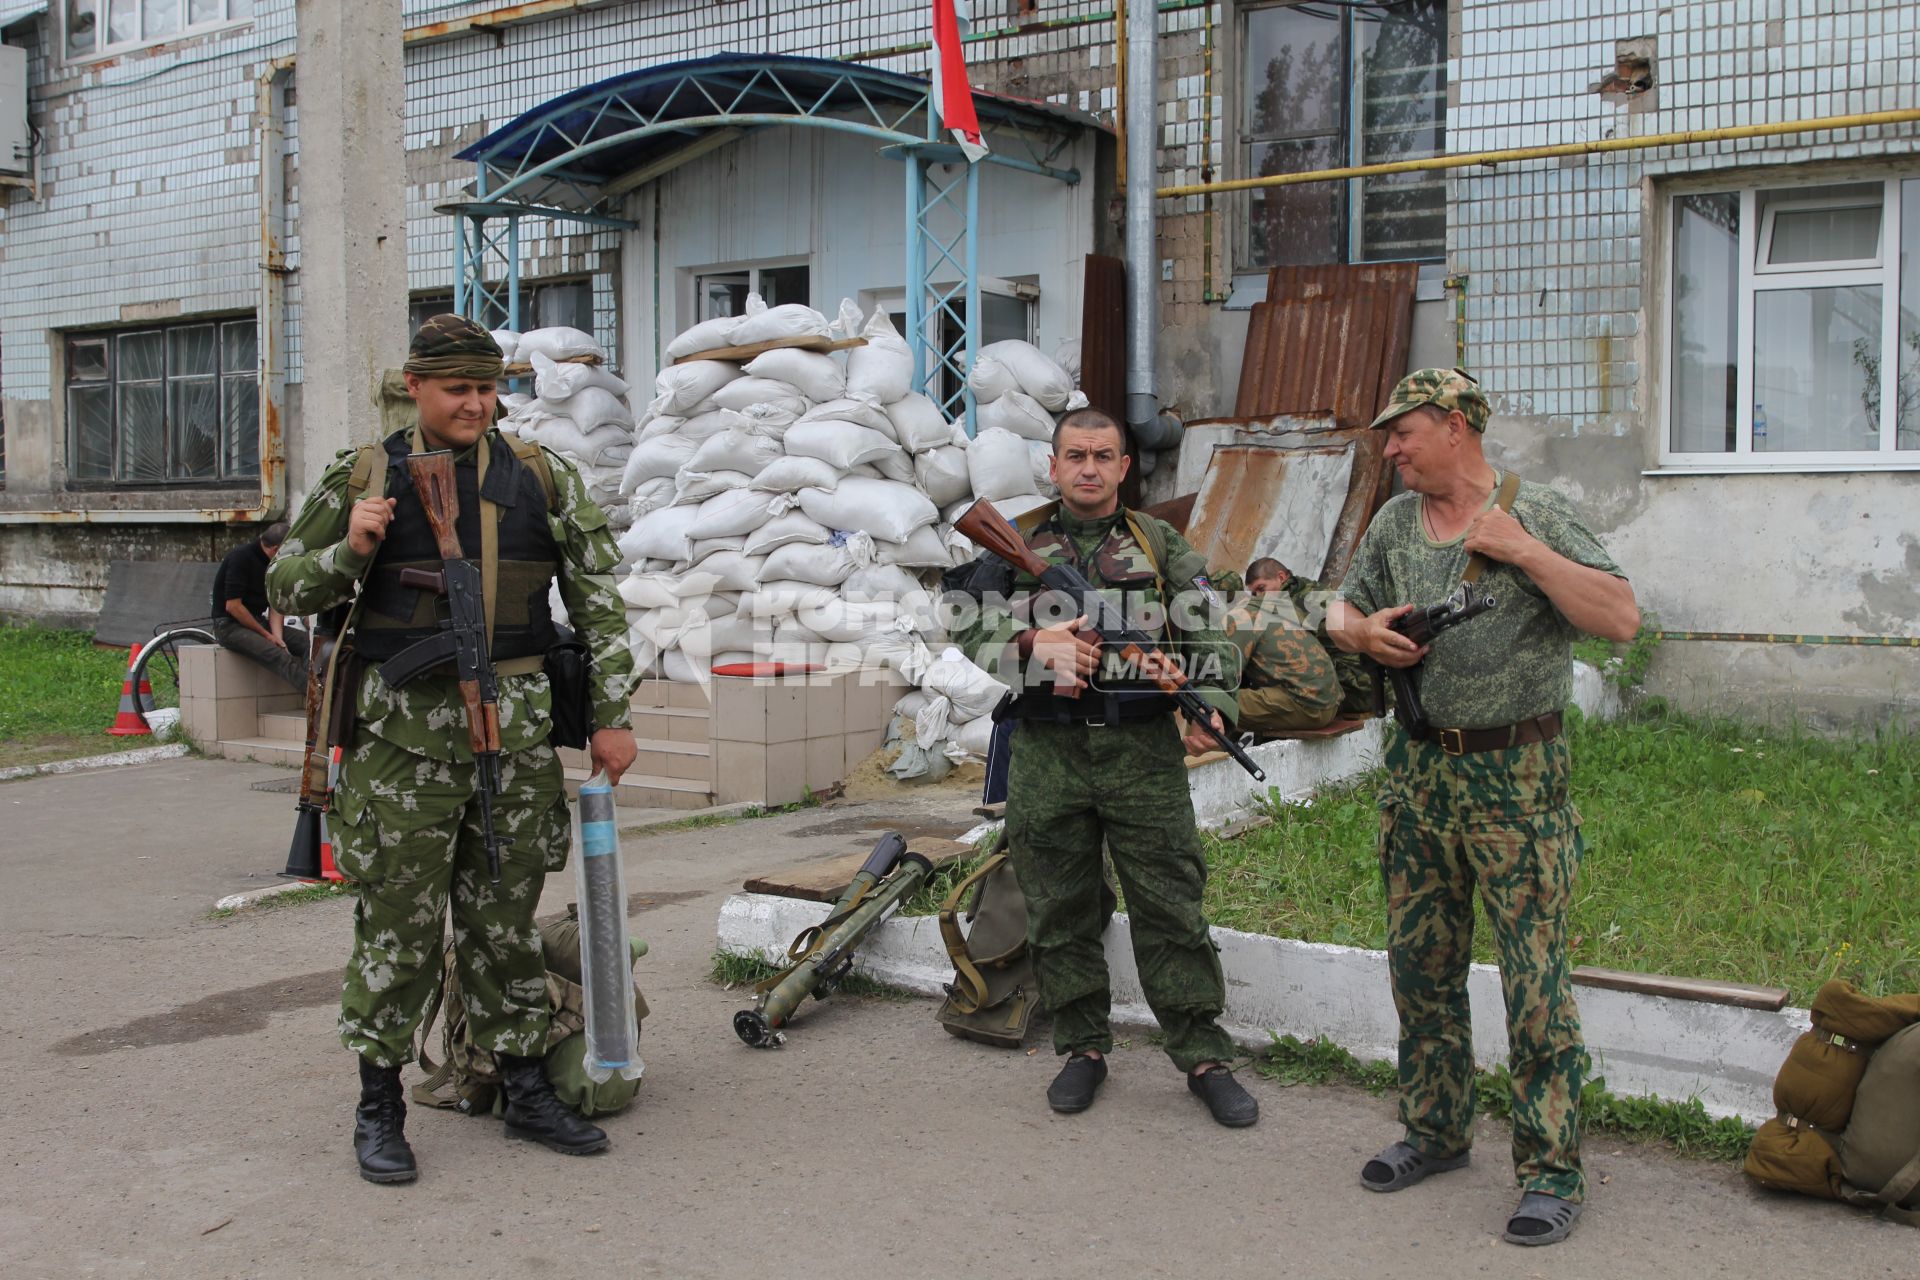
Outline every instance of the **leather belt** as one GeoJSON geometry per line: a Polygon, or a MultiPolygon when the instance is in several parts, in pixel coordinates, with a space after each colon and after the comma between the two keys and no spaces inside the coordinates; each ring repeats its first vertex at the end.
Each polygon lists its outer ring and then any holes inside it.
{"type": "Polygon", "coordinates": [[[1553,740],[1563,732],[1562,714],[1557,711],[1504,726],[1476,729],[1435,728],[1422,739],[1440,745],[1446,754],[1455,756],[1503,749],[1553,740]]]}

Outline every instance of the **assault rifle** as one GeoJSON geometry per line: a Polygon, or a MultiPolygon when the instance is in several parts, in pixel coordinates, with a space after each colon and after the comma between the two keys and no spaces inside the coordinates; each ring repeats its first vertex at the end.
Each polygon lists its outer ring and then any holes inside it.
{"type": "Polygon", "coordinates": [[[874,928],[895,912],[931,876],[932,864],[923,856],[908,851],[902,835],[890,832],[881,838],[822,924],[802,930],[788,949],[789,966],[756,986],[759,999],[753,1008],[737,1011],[732,1022],[737,1035],[751,1047],[779,1047],[786,1038],[781,1030],[809,994],[823,1000],[833,993],[851,970],[854,951],[874,928]]]}
{"type": "Polygon", "coordinates": [[[500,842],[493,825],[492,798],[502,792],[497,680],[487,649],[487,632],[480,566],[463,556],[456,525],[459,510],[452,451],[442,450],[409,455],[407,469],[442,558],[442,570],[401,569],[399,584],[446,597],[451,615],[439,634],[412,644],[380,666],[380,675],[390,687],[399,688],[420,673],[450,661],[454,662],[474,760],[482,830],[491,882],[500,882],[500,842]]]}
{"type": "MultiPolygon", "coordinates": [[[[1257,781],[1265,781],[1265,774],[1234,737],[1213,726],[1213,711],[1152,637],[1129,624],[1122,613],[1071,564],[1051,564],[1032,552],[1015,527],[986,500],[977,501],[953,524],[957,530],[1007,563],[1038,579],[1043,586],[1071,597],[1104,647],[1112,646],[1126,663],[1138,670],[1147,669],[1149,655],[1158,655],[1153,682],[1175,701],[1189,723],[1197,725],[1257,781]]],[[[1063,696],[1077,696],[1077,690],[1061,690],[1063,696]]]]}
{"type": "MultiPolygon", "coordinates": [[[[1391,629],[1423,647],[1429,645],[1438,634],[1496,608],[1496,600],[1492,595],[1468,582],[1462,582],[1448,598],[1439,603],[1414,609],[1389,623],[1391,629]]],[[[1376,714],[1384,714],[1384,688],[1380,680],[1383,675],[1393,691],[1395,717],[1410,737],[1424,740],[1433,730],[1419,698],[1417,676],[1423,660],[1402,669],[1374,662],[1374,697],[1376,714]]]]}

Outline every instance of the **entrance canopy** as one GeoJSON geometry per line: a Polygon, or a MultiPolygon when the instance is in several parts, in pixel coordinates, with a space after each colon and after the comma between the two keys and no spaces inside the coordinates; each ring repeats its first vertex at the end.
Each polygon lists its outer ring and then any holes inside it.
{"type": "MultiPolygon", "coordinates": [[[[616,210],[623,195],[751,131],[776,125],[824,129],[865,137],[906,164],[908,340],[915,353],[915,386],[926,389],[930,371],[947,362],[963,373],[978,346],[979,306],[975,232],[979,169],[943,138],[927,79],[830,59],[726,53],[626,72],[567,93],[529,110],[458,154],[477,166],[474,200],[440,207],[456,218],[456,308],[467,315],[506,314],[510,328],[520,325],[517,220],[534,215],[604,227],[631,228],[616,210]],[[939,339],[943,315],[961,337],[945,345],[939,339]]],[[[1090,115],[1052,105],[976,92],[975,107],[992,149],[981,164],[996,164],[1071,184],[1079,181],[1078,169],[1059,162],[1083,129],[1104,127],[1090,115]]],[[[943,407],[972,426],[972,401],[962,379],[943,407]]]]}

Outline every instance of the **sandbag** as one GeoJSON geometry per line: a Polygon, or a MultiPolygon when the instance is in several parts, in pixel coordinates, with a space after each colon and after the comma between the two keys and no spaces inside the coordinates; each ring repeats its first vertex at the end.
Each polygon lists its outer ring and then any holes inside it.
{"type": "Polygon", "coordinates": [[[731,592],[749,592],[757,589],[765,559],[746,555],[743,551],[720,551],[706,557],[693,566],[692,573],[712,575],[715,589],[731,592]]]}
{"type": "Polygon", "coordinates": [[[893,422],[882,404],[869,396],[850,392],[846,396],[812,407],[800,417],[799,422],[834,420],[848,422],[874,430],[892,441],[899,442],[893,422]]]}
{"type": "Polygon", "coordinates": [[[660,371],[655,382],[656,396],[648,410],[655,413],[688,416],[722,387],[742,376],[740,367],[728,362],[703,360],[670,366],[660,371]]]}
{"type": "Polygon", "coordinates": [[[734,345],[731,337],[743,318],[735,316],[723,316],[700,322],[685,330],[669,342],[665,349],[666,358],[673,360],[718,348],[734,345]]]}
{"type": "Polygon", "coordinates": [[[967,450],[945,445],[913,456],[914,483],[938,506],[944,507],[971,495],[971,485],[967,463],[967,450]]]}
{"type": "MultiPolygon", "coordinates": [[[[1846,1181],[1854,1189],[1909,1210],[1920,1206],[1920,1135],[1920,1025],[1909,1025],[1880,1044],[1873,1052],[1855,1096],[1852,1121],[1839,1145],[1840,1165],[1846,1181]],[[1905,1186],[1888,1187],[1897,1176],[1905,1186]]],[[[1916,998],[1908,996],[1886,998],[1896,1003],[1916,998]]]]}
{"type": "Polygon", "coordinates": [[[902,446],[916,453],[953,444],[953,427],[932,400],[915,391],[887,404],[885,410],[894,428],[894,435],[902,446]]]}
{"type": "Polygon", "coordinates": [[[658,436],[675,433],[687,420],[677,415],[658,415],[647,412],[636,423],[636,443],[643,443],[658,436]]]}
{"type": "MultiPolygon", "coordinates": [[[[681,434],[660,436],[640,443],[629,457],[623,476],[623,486],[632,489],[649,480],[662,477],[670,480],[689,465],[700,444],[681,434]]],[[[701,470],[712,470],[721,468],[695,468],[701,470]]]]}
{"type": "MultiPolygon", "coordinates": [[[[1019,340],[1004,340],[982,346],[976,358],[975,368],[983,361],[1000,364],[1015,384],[1014,388],[1035,400],[1050,414],[1066,410],[1068,400],[1075,387],[1073,377],[1056,362],[1032,344],[1019,340]]],[[[998,376],[990,376],[989,380],[998,385],[998,376]]]]}
{"type": "Polygon", "coordinates": [[[841,479],[841,473],[829,463],[818,458],[801,456],[787,456],[774,461],[751,480],[751,487],[759,491],[770,493],[792,493],[804,488],[817,488],[828,490],[835,488],[841,479]]]}
{"type": "Polygon", "coordinates": [[[697,471],[731,470],[755,476],[767,466],[784,455],[782,442],[735,427],[714,436],[702,443],[687,462],[688,467],[697,471]]]}
{"type": "Polygon", "coordinates": [[[1051,443],[1055,423],[1052,415],[1030,396],[1018,390],[1007,393],[989,403],[979,405],[977,409],[977,424],[982,430],[998,428],[1009,431],[1030,441],[1051,443]]]}
{"type": "Polygon", "coordinates": [[[631,519],[637,519],[652,511],[673,504],[676,491],[676,480],[671,477],[654,477],[635,486],[628,498],[628,508],[631,519]]]}
{"type": "Polygon", "coordinates": [[[745,366],[747,372],[754,376],[787,382],[798,388],[808,400],[818,403],[838,399],[846,393],[845,378],[837,362],[827,355],[793,348],[779,348],[763,353],[745,366]]]}
{"type": "Polygon", "coordinates": [[[699,561],[710,555],[719,552],[744,550],[745,535],[720,535],[701,539],[690,539],[689,548],[683,568],[689,568],[692,563],[699,561]]]}
{"type": "Polygon", "coordinates": [[[689,538],[696,541],[746,535],[769,521],[773,517],[769,496],[744,488],[737,488],[719,494],[701,503],[697,517],[688,529],[689,538]]]}
{"type": "Polygon", "coordinates": [[[718,389],[712,396],[715,404],[722,408],[740,411],[753,404],[770,403],[778,405],[795,404],[799,406],[796,412],[806,412],[806,399],[800,390],[791,383],[765,377],[745,376],[718,389]]]}
{"type": "Polygon", "coordinates": [[[1835,1044],[1832,1033],[1813,1030],[1800,1035],[1776,1077],[1773,1094],[1776,1109],[1784,1115],[1794,1116],[1826,1130],[1838,1131],[1845,1128],[1854,1105],[1855,1092],[1869,1063],[1865,1047],[1848,1048],[1849,1041],[1835,1044]]]}
{"type": "Polygon", "coordinates": [[[950,734],[949,741],[953,748],[978,760],[985,760],[990,753],[995,723],[990,716],[982,716],[962,723],[950,734]]]}
{"type": "Polygon", "coordinates": [[[595,357],[605,360],[605,349],[589,334],[574,328],[563,326],[553,326],[522,332],[516,345],[516,359],[528,362],[537,354],[555,361],[581,357],[595,357]]]}
{"type": "Polygon", "coordinates": [[[881,543],[878,547],[880,561],[908,568],[932,568],[945,569],[952,566],[952,555],[941,526],[928,525],[916,530],[902,543],[881,543]]]}
{"type": "MultiPolygon", "coordinates": [[[[605,391],[616,400],[627,395],[629,388],[626,382],[601,366],[575,363],[558,363],[539,353],[533,353],[529,361],[535,373],[535,390],[541,400],[551,403],[568,401],[578,393],[590,388],[605,391]]],[[[578,420],[582,420],[580,414],[570,405],[567,411],[578,420]]]]}
{"type": "Polygon", "coordinates": [[[784,440],[785,451],[790,455],[820,459],[842,473],[864,463],[876,463],[890,455],[900,455],[899,446],[881,433],[849,422],[833,420],[800,421],[787,430],[784,440]]]}
{"type": "Polygon", "coordinates": [[[1757,1182],[1768,1187],[1826,1199],[1838,1199],[1842,1191],[1842,1174],[1839,1159],[1831,1143],[1821,1134],[1805,1127],[1793,1127],[1780,1117],[1774,1117],[1756,1130],[1744,1162],[1744,1171],[1757,1182]]]}
{"type": "Polygon", "coordinates": [[[657,510],[637,519],[632,526],[619,540],[620,551],[629,558],[636,561],[645,558],[678,560],[686,557],[689,547],[689,531],[700,508],[692,506],[674,506],[657,510]]]}
{"type": "Polygon", "coordinates": [[[745,346],[763,342],[792,338],[829,336],[830,324],[822,313],[805,304],[791,303],[765,308],[763,302],[757,310],[755,304],[760,302],[758,295],[750,295],[746,312],[732,333],[732,345],[745,346]]]}
{"type": "Polygon", "coordinates": [[[745,487],[750,477],[744,473],[730,470],[702,472],[689,468],[681,471],[674,481],[674,504],[699,503],[727,491],[745,487]]]}
{"type": "Polygon", "coordinates": [[[920,686],[931,694],[947,697],[953,704],[953,719],[963,721],[990,714],[1009,691],[1007,687],[970,660],[959,649],[949,647],[928,667],[920,686]]]}
{"type": "Polygon", "coordinates": [[[1012,371],[1003,361],[986,353],[984,348],[975,358],[968,371],[968,386],[973,391],[977,409],[1012,391],[1019,390],[1019,384],[1012,371]]]}
{"type": "Polygon", "coordinates": [[[1920,1021],[1920,992],[1874,998],[1864,994],[1852,983],[1836,979],[1825,983],[1817,992],[1811,1007],[1813,1025],[1817,1028],[1839,1034],[1868,1047],[1876,1046],[1908,1026],[1920,1021]]]}
{"type": "Polygon", "coordinates": [[[1064,340],[1054,351],[1053,358],[1055,362],[1071,379],[1077,389],[1081,383],[1082,342],[1079,338],[1064,340]]]}
{"type": "Polygon", "coordinates": [[[913,364],[911,348],[893,327],[884,307],[876,307],[859,334],[866,340],[866,346],[851,348],[848,353],[847,384],[850,393],[870,395],[882,403],[893,402],[907,395],[911,387],[913,364]]]}
{"type": "Polygon", "coordinates": [[[511,363],[516,361],[521,334],[508,329],[492,330],[490,334],[498,347],[503,361],[511,363]]]}
{"type": "Polygon", "coordinates": [[[743,550],[750,556],[763,556],[782,546],[794,543],[820,544],[831,541],[833,531],[799,511],[790,511],[772,519],[748,535],[743,550]]]}
{"type": "Polygon", "coordinates": [[[792,615],[804,609],[818,608],[838,599],[832,588],[813,583],[774,578],[763,574],[763,580],[758,588],[742,597],[739,611],[757,619],[780,618],[792,615]]]}
{"type": "Polygon", "coordinates": [[[1003,429],[983,429],[966,451],[971,488],[975,497],[992,500],[1037,495],[1026,442],[1022,437],[1003,429]]]}
{"type": "Polygon", "coordinates": [[[939,512],[930,499],[913,486],[890,481],[849,476],[831,492],[815,489],[802,490],[799,495],[803,512],[829,529],[863,530],[876,538],[891,542],[904,542],[917,528],[937,522],[939,512]]]}
{"type": "Polygon", "coordinates": [[[832,587],[838,586],[861,565],[844,545],[791,543],[775,549],[766,556],[763,577],[767,580],[785,579],[832,587]]]}
{"type": "Polygon", "coordinates": [[[916,605],[930,594],[911,573],[895,564],[882,562],[860,568],[846,579],[841,588],[842,598],[856,602],[881,601],[900,604],[916,605]]]}

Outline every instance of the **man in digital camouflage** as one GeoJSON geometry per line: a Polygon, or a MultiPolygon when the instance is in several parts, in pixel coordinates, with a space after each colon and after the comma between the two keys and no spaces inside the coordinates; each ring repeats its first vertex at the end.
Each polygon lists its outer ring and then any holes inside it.
{"type": "Polygon", "coordinates": [[[374,1182],[410,1182],[418,1172],[403,1130],[400,1066],[413,1058],[413,1037],[442,980],[443,921],[451,904],[456,961],[475,1043],[499,1059],[508,1132],[572,1154],[604,1149],[607,1136],[560,1104],[541,1070],[549,1030],[545,962],[533,918],[546,874],[565,866],[571,835],[561,767],[547,739],[553,695],[540,661],[557,636],[547,607],[549,583],[557,581],[568,619],[592,655],[593,763],[617,780],[636,755],[627,710],[631,673],[623,607],[610,575],[621,556],[572,463],[505,438],[494,428],[500,351],[484,327],[456,315],[428,319],[412,342],[403,377],[418,418],[374,447],[342,453],[309,493],[267,578],[273,605],[291,615],[350,608],[355,645],[368,664],[356,687],[334,693],[354,700],[358,723],[346,748],[330,817],[338,864],[357,892],[353,951],[344,977],[341,1041],[358,1055],[362,1088],[354,1137],[361,1174],[374,1182]],[[404,464],[410,452],[454,451],[460,546],[495,588],[487,604],[491,654],[497,674],[503,792],[493,802],[494,823],[504,842],[499,883],[490,883],[478,820],[473,757],[453,664],[435,667],[396,690],[378,674],[377,663],[440,628],[445,600],[398,582],[401,567],[439,568],[439,554],[404,464]]]}
{"type": "MultiPolygon", "coordinates": [[[[1125,897],[1142,988],[1166,1038],[1164,1048],[1217,1121],[1237,1128],[1255,1123],[1259,1108],[1226,1066],[1235,1049],[1217,1021],[1224,1008],[1224,978],[1201,906],[1206,870],[1188,789],[1184,756],[1212,749],[1201,728],[1190,726],[1183,741],[1170,701],[1137,672],[1118,671],[1085,632],[1075,603],[1035,594],[1038,581],[1008,569],[1003,581],[987,589],[978,615],[955,630],[954,643],[1018,692],[1007,794],[1008,847],[1028,906],[1029,940],[1042,1000],[1052,1012],[1055,1052],[1070,1056],[1047,1092],[1052,1109],[1068,1114],[1089,1108],[1108,1070],[1110,994],[1103,945],[1103,841],[1125,897]]],[[[1121,426],[1102,412],[1081,409],[1064,417],[1055,432],[1052,475],[1062,494],[1057,508],[1043,519],[1020,521],[1030,547],[1049,562],[1072,562],[1142,628],[1180,641],[1169,645],[1210,704],[1232,719],[1235,653],[1206,616],[1216,599],[1206,583],[1204,562],[1172,528],[1120,506],[1117,489],[1129,466],[1121,426]]]]}
{"type": "Polygon", "coordinates": [[[1298,580],[1275,559],[1263,558],[1248,566],[1246,578],[1248,594],[1226,614],[1222,631],[1236,646],[1241,656],[1237,728],[1261,735],[1320,728],[1334,720],[1342,694],[1333,661],[1308,623],[1303,590],[1293,588],[1298,580]]]}
{"type": "Polygon", "coordinates": [[[1389,432],[1385,451],[1405,490],[1382,507],[1363,538],[1330,619],[1330,633],[1342,648],[1403,669],[1423,660],[1419,690],[1435,729],[1427,740],[1412,741],[1396,723],[1388,725],[1379,850],[1388,903],[1390,975],[1400,1022],[1399,1068],[1403,1138],[1366,1163],[1360,1178],[1369,1189],[1391,1192],[1467,1162],[1475,1100],[1467,988],[1476,884],[1494,931],[1509,1030],[1514,1164],[1522,1195],[1504,1237],[1517,1244],[1552,1244],[1570,1232],[1585,1194],[1578,1105],[1587,1063],[1570,978],[1567,914],[1582,852],[1577,815],[1568,799],[1569,758],[1560,716],[1571,695],[1571,642],[1578,631],[1625,641],[1640,622],[1630,584],[1561,494],[1521,480],[1507,510],[1497,500],[1504,477],[1485,460],[1482,440],[1491,408],[1473,378],[1458,370],[1422,369],[1401,380],[1374,426],[1389,432]],[[1484,557],[1482,584],[1498,607],[1421,648],[1389,627],[1392,619],[1451,594],[1466,573],[1470,556],[1484,557]]]}

